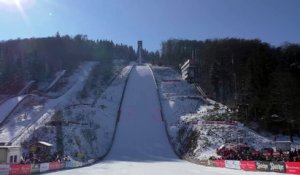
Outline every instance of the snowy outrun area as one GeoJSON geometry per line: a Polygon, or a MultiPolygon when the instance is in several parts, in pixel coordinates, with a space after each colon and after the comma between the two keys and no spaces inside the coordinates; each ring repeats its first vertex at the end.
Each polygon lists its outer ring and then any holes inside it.
{"type": "Polygon", "coordinates": [[[105,159],[91,166],[82,168],[51,173],[49,174],[62,175],[83,175],[81,174],[90,175],[159,175],[187,175],[191,174],[204,175],[221,175],[262,174],[271,174],[273,173],[253,172],[248,172],[226,169],[206,167],[190,163],[179,159],[173,151],[168,141],[163,122],[161,118],[159,102],[155,83],[151,69],[147,66],[136,66],[132,71],[128,82],[122,107],[120,119],[116,133],[114,143],[110,152],[105,159]]]}

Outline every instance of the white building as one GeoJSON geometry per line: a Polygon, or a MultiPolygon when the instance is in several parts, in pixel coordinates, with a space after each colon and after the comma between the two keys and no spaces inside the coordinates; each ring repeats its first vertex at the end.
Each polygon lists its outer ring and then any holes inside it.
{"type": "Polygon", "coordinates": [[[20,163],[21,155],[21,147],[15,146],[0,146],[0,164],[3,163],[15,164],[20,163]]]}

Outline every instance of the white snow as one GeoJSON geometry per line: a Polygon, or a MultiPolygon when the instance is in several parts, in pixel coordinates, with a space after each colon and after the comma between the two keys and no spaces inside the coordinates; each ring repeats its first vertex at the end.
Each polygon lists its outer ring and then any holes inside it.
{"type": "Polygon", "coordinates": [[[64,75],[66,71],[67,70],[63,70],[61,71],[56,73],[56,77],[50,84],[47,88],[46,91],[48,91],[61,79],[64,75]]]}
{"type": "Polygon", "coordinates": [[[94,165],[78,169],[68,170],[58,172],[48,173],[55,175],[63,175],[67,174],[78,175],[86,174],[93,175],[103,174],[108,175],[154,175],[158,174],[169,175],[222,175],[261,174],[274,174],[276,173],[251,172],[247,172],[225,169],[206,167],[194,164],[178,159],[174,153],[167,139],[164,127],[164,123],[161,119],[159,102],[155,84],[150,68],[147,66],[138,66],[133,69],[129,79],[124,100],[123,102],[121,114],[114,143],[110,152],[104,160],[94,165]]]}
{"type": "Polygon", "coordinates": [[[7,100],[0,105],[0,123],[4,122],[3,121],[7,116],[18,104],[20,102],[26,97],[26,95],[23,95],[19,96],[13,97],[7,100]]]}
{"type": "Polygon", "coordinates": [[[63,127],[64,139],[65,154],[72,156],[77,152],[83,152],[87,158],[91,159],[95,159],[100,157],[104,155],[108,150],[110,148],[117,118],[118,110],[126,80],[132,67],[133,66],[126,66],[114,80],[111,84],[102,94],[100,98],[96,100],[95,106],[89,105],[80,105],[68,108],[64,110],[64,121],[74,121],[88,125],[72,125],[63,127]]]}
{"type": "Polygon", "coordinates": [[[196,147],[190,155],[197,159],[207,159],[212,156],[216,156],[216,148],[222,145],[226,142],[237,141],[251,145],[256,149],[260,149],[264,147],[269,147],[273,143],[270,139],[263,137],[256,133],[254,131],[240,125],[235,126],[219,124],[206,124],[203,117],[209,115],[217,116],[226,113],[227,107],[210,99],[198,97],[200,94],[198,93],[193,85],[189,84],[182,80],[179,74],[170,68],[166,67],[153,67],[154,73],[157,80],[160,94],[162,101],[163,111],[167,122],[168,130],[172,138],[173,143],[177,149],[181,147],[178,141],[178,132],[180,128],[185,127],[185,133],[179,136],[184,140],[188,134],[192,132],[197,133],[197,138],[192,139],[197,139],[197,143],[196,147]]]}
{"type": "Polygon", "coordinates": [[[36,81],[32,80],[30,81],[26,84],[24,88],[19,91],[18,95],[22,95],[26,93],[26,92],[35,82],[36,81]]]}
{"type": "MultiPolygon", "coordinates": [[[[37,129],[51,119],[56,110],[62,109],[74,101],[77,93],[81,90],[84,84],[87,77],[95,64],[95,62],[86,62],[80,66],[79,70],[75,72],[71,78],[76,80],[70,89],[58,98],[54,99],[48,99],[44,97],[35,96],[31,96],[23,101],[21,105],[10,115],[6,122],[1,126],[0,135],[0,142],[12,142],[13,145],[20,145],[22,141],[23,141],[32,134],[33,131],[37,129]]],[[[9,100],[10,101],[4,102],[8,105],[3,104],[0,106],[1,116],[11,111],[21,99],[26,96],[20,96],[9,100]]]]}

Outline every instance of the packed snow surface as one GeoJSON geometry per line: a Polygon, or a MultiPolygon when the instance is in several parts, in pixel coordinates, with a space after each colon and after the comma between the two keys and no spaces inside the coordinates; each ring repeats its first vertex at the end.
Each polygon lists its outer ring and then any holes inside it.
{"type": "Polygon", "coordinates": [[[19,96],[13,97],[7,100],[0,105],[0,122],[1,124],[10,112],[11,114],[11,112],[18,104],[20,102],[26,97],[26,95],[23,95],[19,96]]]}
{"type": "Polygon", "coordinates": [[[190,163],[179,159],[173,151],[168,141],[163,122],[161,119],[159,103],[155,82],[151,71],[148,66],[136,66],[132,71],[128,83],[124,99],[120,118],[114,143],[110,152],[104,160],[91,166],[82,168],[57,172],[49,173],[55,175],[79,175],[83,174],[90,175],[96,175],[100,174],[111,175],[154,175],[158,174],[167,175],[197,175],[219,175],[264,174],[271,174],[273,173],[253,172],[246,172],[234,170],[206,167],[190,163]]]}
{"type": "Polygon", "coordinates": [[[59,80],[60,79],[63,77],[66,71],[67,70],[63,70],[59,72],[58,72],[55,79],[52,81],[46,90],[47,91],[49,91],[59,80]]]}
{"type": "Polygon", "coordinates": [[[197,92],[196,87],[182,79],[181,75],[172,68],[168,67],[153,66],[152,69],[157,80],[164,116],[172,142],[177,152],[183,152],[185,157],[189,157],[193,159],[206,160],[213,156],[217,156],[216,149],[227,143],[245,143],[251,146],[257,150],[261,150],[262,148],[275,146],[272,139],[267,138],[246,127],[241,123],[237,123],[237,125],[214,123],[214,119],[209,124],[210,120],[204,117],[213,116],[217,118],[227,113],[227,106],[224,105],[207,98],[201,98],[199,92],[197,92]],[[198,141],[191,144],[189,144],[192,139],[198,141]],[[184,132],[179,132],[182,128],[184,132]]]}
{"type": "Polygon", "coordinates": [[[27,98],[22,101],[22,99],[26,97],[26,95],[16,97],[8,100],[0,106],[0,118],[1,120],[10,113],[13,112],[6,120],[2,125],[0,131],[0,142],[4,142],[6,143],[10,142],[14,145],[19,145],[23,140],[31,135],[33,131],[49,120],[54,115],[55,111],[61,108],[65,108],[70,102],[75,101],[77,93],[81,90],[84,85],[85,81],[92,69],[96,62],[87,62],[82,64],[76,73],[73,75],[76,80],[72,87],[60,97],[53,99],[48,99],[44,97],[41,97],[34,95],[27,98]],[[18,108],[12,111],[17,105],[21,101],[23,102],[18,108]]]}
{"type": "Polygon", "coordinates": [[[115,126],[118,114],[119,107],[127,77],[128,77],[132,66],[126,66],[118,75],[113,81],[105,90],[97,100],[95,103],[95,106],[89,105],[78,105],[70,106],[65,109],[63,113],[64,119],[66,121],[75,121],[80,123],[83,125],[71,125],[63,127],[64,153],[73,157],[79,152],[83,153],[87,159],[95,159],[103,156],[109,149],[112,142],[113,135],[115,130],[115,126]]]}

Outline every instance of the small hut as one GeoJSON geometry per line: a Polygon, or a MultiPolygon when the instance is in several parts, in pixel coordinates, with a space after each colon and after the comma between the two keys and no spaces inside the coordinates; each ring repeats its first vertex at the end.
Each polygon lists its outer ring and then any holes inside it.
{"type": "Polygon", "coordinates": [[[45,161],[49,161],[53,159],[50,153],[51,153],[51,149],[53,145],[44,141],[37,141],[37,142],[30,145],[29,148],[29,158],[34,161],[44,162],[45,161]]]}
{"type": "Polygon", "coordinates": [[[29,149],[30,153],[36,154],[43,153],[48,153],[50,152],[53,145],[44,141],[37,141],[37,142],[30,145],[29,149]]]}

